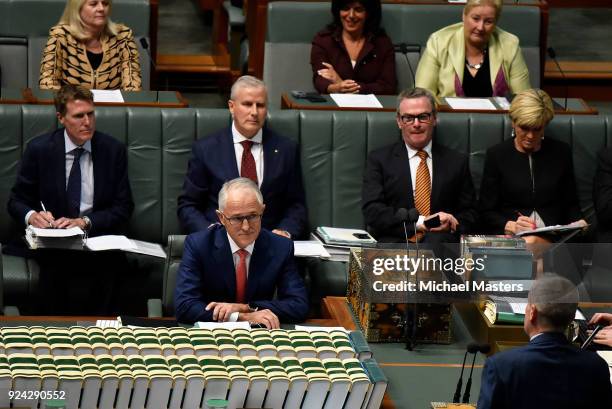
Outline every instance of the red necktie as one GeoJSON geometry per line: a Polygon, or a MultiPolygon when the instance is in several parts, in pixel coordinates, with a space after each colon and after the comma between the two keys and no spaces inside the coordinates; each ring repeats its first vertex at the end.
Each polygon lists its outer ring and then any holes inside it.
{"type": "Polygon", "coordinates": [[[240,176],[248,178],[252,180],[256,184],[258,184],[257,174],[255,161],[251,151],[251,148],[254,142],[249,140],[245,140],[240,142],[243,147],[243,152],[241,162],[241,169],[240,176]]]}
{"type": "Polygon", "coordinates": [[[237,253],[240,258],[238,264],[236,268],[236,303],[244,303],[246,298],[247,276],[247,268],[246,259],[249,254],[246,250],[242,249],[238,249],[237,253]]]}

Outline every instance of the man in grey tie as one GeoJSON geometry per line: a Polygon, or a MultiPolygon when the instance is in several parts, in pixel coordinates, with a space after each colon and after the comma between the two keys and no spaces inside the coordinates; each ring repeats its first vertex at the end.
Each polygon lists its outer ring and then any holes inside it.
{"type": "MultiPolygon", "coordinates": [[[[124,145],[113,137],[96,131],[95,110],[92,92],[80,86],[65,85],[57,93],[54,100],[58,118],[63,127],[35,138],[28,145],[21,160],[20,168],[7,205],[9,213],[20,224],[43,228],[59,228],[80,227],[91,236],[123,233],[134,206],[127,171],[127,153],[124,145]]],[[[39,262],[43,273],[42,281],[50,275],[49,270],[67,271],[74,269],[75,277],[87,270],[87,276],[95,278],[94,270],[100,270],[100,274],[104,274],[102,266],[110,266],[109,261],[115,256],[87,254],[83,252],[63,252],[37,251],[34,255],[39,262]]],[[[105,270],[117,271],[118,267],[111,267],[105,270]]]]}

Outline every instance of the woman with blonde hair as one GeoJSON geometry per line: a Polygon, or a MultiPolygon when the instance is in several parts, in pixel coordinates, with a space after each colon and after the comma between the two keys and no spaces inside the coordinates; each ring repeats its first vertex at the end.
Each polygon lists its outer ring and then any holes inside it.
{"type": "Polygon", "coordinates": [[[510,93],[514,94],[530,88],[529,73],[519,45],[519,40],[516,36],[497,27],[497,23],[502,9],[502,0],[467,0],[463,11],[462,22],[445,27],[435,32],[429,37],[425,51],[419,62],[416,74],[416,86],[428,89],[436,96],[482,97],[503,96],[510,93]]]}
{"type": "Polygon", "coordinates": [[[91,89],[118,89],[130,91],[141,90],[141,77],[139,55],[131,29],[121,24],[115,23],[110,19],[112,0],[67,0],[63,14],[58,24],[50,29],[49,36],[41,61],[39,85],[41,89],[58,89],[65,84],[81,85],[91,89]]]}
{"type": "Polygon", "coordinates": [[[539,89],[529,89],[518,94],[512,102],[509,113],[512,124],[512,138],[495,145],[487,150],[480,194],[480,204],[481,220],[487,232],[494,234],[514,234],[539,227],[561,224],[567,224],[579,220],[585,225],[577,196],[571,149],[566,143],[549,138],[544,139],[545,128],[554,116],[552,100],[547,93],[539,89]]]}

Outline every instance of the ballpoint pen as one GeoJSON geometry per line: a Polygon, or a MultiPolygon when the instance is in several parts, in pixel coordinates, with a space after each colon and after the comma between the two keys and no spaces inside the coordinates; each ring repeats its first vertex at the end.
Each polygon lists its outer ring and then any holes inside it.
{"type": "MultiPolygon", "coordinates": [[[[43,212],[47,213],[47,211],[43,202],[41,200],[40,202],[43,212]]],[[[52,224],[49,220],[48,224],[49,222],[49,227],[52,227],[52,224]]]]}

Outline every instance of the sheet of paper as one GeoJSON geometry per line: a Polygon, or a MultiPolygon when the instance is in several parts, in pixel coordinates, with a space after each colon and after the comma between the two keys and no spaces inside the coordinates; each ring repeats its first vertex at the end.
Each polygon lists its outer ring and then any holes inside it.
{"type": "Polygon", "coordinates": [[[509,110],[510,106],[510,102],[504,97],[495,97],[493,98],[500,108],[504,110],[509,110]]]}
{"type": "Polygon", "coordinates": [[[337,330],[345,332],[349,332],[346,328],[342,327],[331,327],[313,326],[295,325],[295,330],[310,332],[317,331],[329,332],[337,330]]]}
{"type": "Polygon", "coordinates": [[[88,238],[86,242],[86,246],[93,251],[118,250],[132,249],[136,247],[126,236],[120,235],[107,235],[89,238],[88,238]]]}
{"type": "Polygon", "coordinates": [[[74,227],[66,229],[46,229],[38,228],[31,226],[27,227],[35,236],[42,237],[71,237],[73,236],[84,235],[83,230],[78,227],[74,227]]]}
{"type": "Polygon", "coordinates": [[[130,250],[124,249],[124,250],[132,252],[151,256],[155,257],[164,258],[164,260],[167,256],[161,245],[154,243],[143,241],[131,239],[130,241],[133,246],[130,250]]]}
{"type": "Polygon", "coordinates": [[[359,94],[330,94],[330,96],[339,107],[350,108],[383,108],[382,104],[381,104],[374,94],[369,94],[365,95],[359,94]]]}
{"type": "Polygon", "coordinates": [[[297,257],[313,257],[330,258],[331,256],[329,252],[325,248],[319,241],[294,241],[294,255],[297,257]]]}
{"type": "Polygon", "coordinates": [[[446,97],[445,99],[449,106],[454,109],[477,110],[498,110],[491,101],[485,98],[466,98],[446,97]]]}
{"type": "MultiPolygon", "coordinates": [[[[527,304],[527,302],[509,302],[510,307],[511,309],[514,314],[525,315],[526,308],[527,304]]],[[[582,313],[579,309],[577,309],[575,315],[575,319],[578,320],[586,320],[585,316],[582,313]]]]}
{"type": "Polygon", "coordinates": [[[251,328],[247,321],[242,321],[238,322],[196,322],[193,327],[213,330],[214,329],[226,329],[230,330],[235,329],[247,329],[247,330],[251,328]]]}
{"type": "Polygon", "coordinates": [[[107,90],[91,89],[94,96],[94,102],[98,103],[99,102],[124,103],[124,100],[120,90],[107,90]]]}

